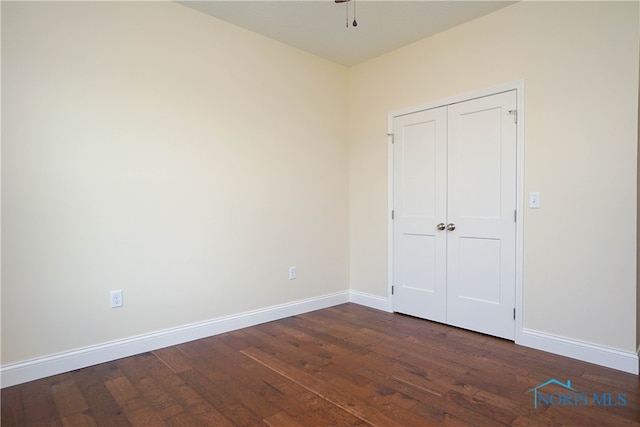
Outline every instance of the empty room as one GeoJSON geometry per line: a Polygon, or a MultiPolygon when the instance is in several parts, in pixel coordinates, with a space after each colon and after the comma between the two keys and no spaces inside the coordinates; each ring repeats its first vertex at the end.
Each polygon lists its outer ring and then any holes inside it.
{"type": "Polygon", "coordinates": [[[640,425],[639,159],[640,5],[637,1],[263,1],[1,1],[1,425],[268,425],[272,426],[579,425],[640,425]]]}

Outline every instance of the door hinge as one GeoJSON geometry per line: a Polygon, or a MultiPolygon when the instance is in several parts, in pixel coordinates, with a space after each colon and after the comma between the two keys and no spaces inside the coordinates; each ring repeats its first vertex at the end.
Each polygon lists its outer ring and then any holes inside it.
{"type": "Polygon", "coordinates": [[[514,210],[514,222],[517,222],[517,210],[514,210]]]}
{"type": "Polygon", "coordinates": [[[392,284],[391,290],[391,294],[394,295],[394,287],[392,284]]]}
{"type": "Polygon", "coordinates": [[[515,110],[509,110],[508,112],[514,116],[514,123],[518,124],[518,114],[517,110],[513,109],[515,110]]]}
{"type": "Polygon", "coordinates": [[[515,321],[516,317],[516,310],[517,309],[513,308],[513,318],[515,321]]]}
{"type": "Polygon", "coordinates": [[[394,142],[395,137],[394,139],[394,135],[393,133],[389,133],[386,135],[391,137],[391,143],[394,144],[395,140],[394,142]]]}
{"type": "Polygon", "coordinates": [[[394,219],[395,213],[394,215],[395,211],[393,209],[391,212],[391,219],[394,220],[394,219]]]}

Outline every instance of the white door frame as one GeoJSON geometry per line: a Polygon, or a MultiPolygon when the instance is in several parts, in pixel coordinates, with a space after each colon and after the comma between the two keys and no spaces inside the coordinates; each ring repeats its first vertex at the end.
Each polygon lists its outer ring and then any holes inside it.
{"type": "Polygon", "coordinates": [[[523,319],[523,252],[524,208],[524,117],[524,79],[513,82],[488,88],[404,109],[389,112],[387,129],[388,139],[388,291],[387,295],[388,301],[388,311],[393,312],[392,282],[393,278],[393,225],[391,213],[393,206],[393,147],[392,143],[393,119],[398,116],[466,101],[503,92],[515,90],[517,99],[517,121],[516,198],[517,219],[516,224],[516,258],[515,303],[516,307],[515,328],[515,342],[519,343],[521,339],[523,319]]]}

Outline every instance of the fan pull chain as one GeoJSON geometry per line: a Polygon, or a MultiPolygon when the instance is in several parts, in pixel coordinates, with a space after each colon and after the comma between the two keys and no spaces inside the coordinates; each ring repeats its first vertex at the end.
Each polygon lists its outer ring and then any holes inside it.
{"type": "Polygon", "coordinates": [[[346,28],[350,27],[349,26],[349,22],[348,7],[348,3],[347,1],[345,5],[346,15],[346,28]]]}
{"type": "MultiPolygon", "coordinates": [[[[346,4],[345,9],[345,22],[346,28],[349,28],[349,2],[352,0],[334,0],[336,4],[337,3],[344,3],[346,4]]],[[[353,0],[353,19],[352,26],[354,27],[358,26],[358,24],[356,18],[356,0],[353,0]]]]}
{"type": "Polygon", "coordinates": [[[352,22],[353,27],[356,27],[358,24],[356,20],[356,0],[353,0],[353,13],[354,17],[353,24],[352,22]]]}

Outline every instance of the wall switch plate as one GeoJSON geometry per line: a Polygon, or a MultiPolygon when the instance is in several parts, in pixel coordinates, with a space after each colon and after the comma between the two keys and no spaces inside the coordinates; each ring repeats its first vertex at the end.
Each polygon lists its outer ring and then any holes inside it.
{"type": "Polygon", "coordinates": [[[536,192],[530,192],[529,195],[529,208],[534,209],[539,209],[540,207],[540,193],[536,192]]]}
{"type": "Polygon", "coordinates": [[[295,266],[291,266],[290,268],[289,266],[289,280],[293,280],[296,279],[297,273],[296,267],[295,266]]]}
{"type": "Polygon", "coordinates": [[[115,290],[110,292],[110,296],[111,308],[115,308],[122,307],[123,305],[123,294],[122,290],[115,290]]]}

